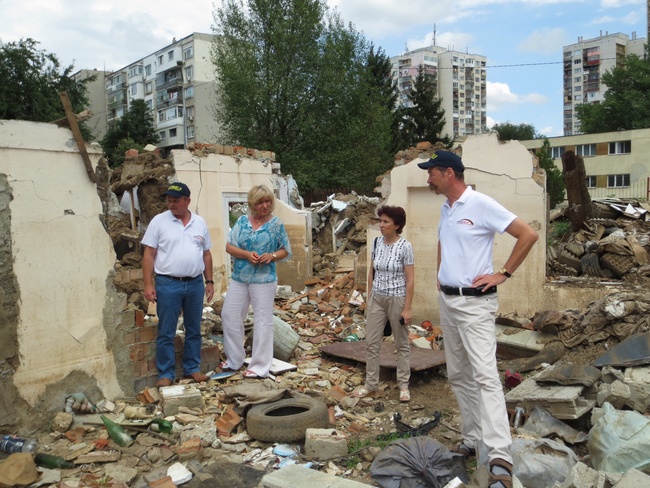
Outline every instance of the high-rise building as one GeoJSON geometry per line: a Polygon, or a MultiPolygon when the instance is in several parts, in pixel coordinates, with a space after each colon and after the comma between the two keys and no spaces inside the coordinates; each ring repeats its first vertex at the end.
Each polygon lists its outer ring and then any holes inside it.
{"type": "Polygon", "coordinates": [[[172,43],[151,54],[109,74],[106,78],[105,92],[107,104],[106,118],[109,127],[125,114],[134,100],[144,100],[154,116],[154,126],[160,138],[158,146],[165,150],[184,147],[191,142],[216,142],[218,134],[218,126],[213,116],[214,108],[215,81],[214,70],[211,58],[211,47],[214,36],[209,34],[194,33],[178,41],[174,39],[172,43]]]}
{"type": "Polygon", "coordinates": [[[585,103],[599,103],[604,100],[604,96],[607,88],[601,81],[603,74],[623,64],[626,56],[632,53],[643,57],[646,38],[636,38],[636,33],[632,33],[631,39],[626,35],[621,33],[611,34],[606,33],[595,38],[584,40],[580,36],[577,43],[569,45],[563,47],[563,124],[565,136],[581,134],[579,122],[576,115],[576,106],[585,103]]]}
{"type": "Polygon", "coordinates": [[[479,134],[487,131],[486,88],[486,56],[458,52],[435,46],[429,46],[404,53],[391,58],[393,79],[397,82],[399,93],[398,103],[407,108],[410,104],[408,93],[412,87],[421,65],[428,74],[435,75],[437,97],[442,100],[441,106],[444,110],[446,124],[442,133],[454,138],[471,134],[479,134]]]}
{"type": "Polygon", "coordinates": [[[79,82],[93,78],[93,81],[89,81],[85,83],[90,109],[93,115],[86,122],[87,126],[93,134],[95,140],[99,141],[103,138],[107,131],[106,108],[106,77],[111,74],[105,71],[97,70],[82,69],[72,75],[72,79],[79,82]]]}

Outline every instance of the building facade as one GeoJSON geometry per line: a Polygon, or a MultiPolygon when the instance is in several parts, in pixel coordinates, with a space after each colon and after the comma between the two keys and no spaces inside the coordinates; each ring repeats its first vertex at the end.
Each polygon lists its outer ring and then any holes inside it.
{"type": "MultiPolygon", "coordinates": [[[[649,199],[650,159],[650,129],[638,129],[636,130],[554,137],[548,138],[551,146],[551,153],[557,167],[562,170],[561,156],[569,149],[583,158],[586,172],[588,190],[592,198],[620,198],[649,199]]],[[[541,148],[544,139],[535,139],[521,142],[526,148],[535,152],[541,148]]]]}
{"type": "Polygon", "coordinates": [[[563,132],[565,136],[580,134],[580,125],[576,115],[576,106],[585,103],[599,103],[603,101],[607,88],[601,81],[603,74],[623,64],[626,56],[632,54],[643,56],[646,38],[636,38],[636,33],[632,33],[632,39],[622,33],[606,34],[596,38],[584,40],[580,36],[577,43],[569,45],[563,47],[563,132]]]}
{"type": "Polygon", "coordinates": [[[405,107],[411,106],[408,95],[418,74],[420,66],[429,74],[435,75],[437,97],[443,101],[441,105],[445,112],[445,126],[442,133],[454,138],[487,132],[486,85],[486,66],[487,58],[483,56],[458,52],[435,46],[428,46],[399,55],[391,58],[392,68],[392,76],[398,86],[399,93],[398,104],[405,107]]]}
{"type": "Polygon", "coordinates": [[[211,47],[214,36],[209,34],[194,33],[178,41],[174,40],[171,44],[106,76],[105,94],[106,102],[106,119],[109,127],[120,119],[127,111],[134,100],[144,100],[154,116],[154,125],[159,136],[158,146],[164,150],[182,148],[193,142],[216,142],[219,131],[213,115],[214,109],[215,78],[211,58],[211,47]]]}
{"type": "Polygon", "coordinates": [[[100,141],[105,135],[107,130],[106,105],[106,77],[111,73],[106,71],[82,69],[72,75],[72,79],[78,83],[94,76],[94,80],[86,83],[87,93],[90,109],[93,115],[85,123],[91,131],[95,140],[100,141]]]}

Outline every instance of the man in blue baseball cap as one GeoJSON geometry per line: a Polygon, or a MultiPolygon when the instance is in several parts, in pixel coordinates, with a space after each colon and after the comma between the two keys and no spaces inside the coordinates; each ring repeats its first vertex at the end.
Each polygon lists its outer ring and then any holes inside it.
{"type": "Polygon", "coordinates": [[[467,458],[475,454],[480,440],[488,449],[489,474],[488,488],[508,488],[512,486],[512,457],[510,453],[511,437],[503,390],[497,368],[496,356],[495,318],[498,307],[496,287],[505,282],[521,264],[538,238],[538,234],[529,225],[488,196],[473,190],[464,180],[465,168],[460,157],[451,151],[436,151],[429,160],[417,165],[428,171],[428,187],[434,192],[448,197],[442,206],[438,229],[437,284],[439,292],[440,321],[443,332],[448,380],[456,397],[463,421],[461,442],[451,449],[467,458]],[[495,232],[506,232],[515,238],[516,242],[509,257],[498,272],[493,270],[492,251],[495,232]]]}
{"type": "Polygon", "coordinates": [[[156,362],[159,378],[157,387],[169,386],[174,382],[176,367],[174,341],[179,317],[182,309],[185,333],[182,363],[184,376],[197,382],[207,381],[209,377],[200,371],[202,337],[200,327],[205,294],[208,302],[212,299],[214,292],[213,269],[210,235],[204,219],[189,210],[190,190],[186,184],[179,182],[170,183],[164,194],[168,210],[154,217],[149,224],[142,241],[144,252],[142,263],[145,299],[157,303],[158,327],[156,362]]]}

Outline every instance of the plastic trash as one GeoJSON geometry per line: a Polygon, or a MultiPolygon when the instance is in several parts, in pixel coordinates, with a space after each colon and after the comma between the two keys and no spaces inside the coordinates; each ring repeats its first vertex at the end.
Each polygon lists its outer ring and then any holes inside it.
{"type": "Polygon", "coordinates": [[[592,466],[599,471],[622,473],[634,468],[644,472],[650,475],[650,458],[648,454],[650,450],[650,419],[635,411],[628,411],[616,410],[610,403],[606,402],[602,405],[603,415],[592,428],[589,433],[588,447],[592,466]]]}
{"type": "Polygon", "coordinates": [[[515,438],[510,449],[513,459],[514,468],[513,473],[526,488],[546,488],[554,486],[556,482],[562,483],[570,473],[574,465],[578,463],[578,458],[570,448],[558,442],[548,439],[533,439],[515,438]]]}
{"type": "Polygon", "coordinates": [[[0,441],[0,450],[10,454],[20,452],[35,452],[38,446],[37,442],[32,439],[28,439],[6,435],[3,435],[0,441]]]}

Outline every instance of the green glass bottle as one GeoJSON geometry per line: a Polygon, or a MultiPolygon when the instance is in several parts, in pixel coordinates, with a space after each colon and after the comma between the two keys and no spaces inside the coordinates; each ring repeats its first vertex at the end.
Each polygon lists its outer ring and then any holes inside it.
{"type": "Polygon", "coordinates": [[[110,436],[119,446],[123,447],[127,447],[133,444],[134,440],[120,425],[114,422],[103,415],[101,415],[101,419],[103,422],[110,436]]]}
{"type": "Polygon", "coordinates": [[[166,433],[170,433],[173,427],[172,423],[165,419],[159,418],[154,418],[150,423],[151,429],[155,431],[166,433]]]}
{"type": "Polygon", "coordinates": [[[61,457],[53,455],[41,453],[37,453],[35,456],[35,462],[37,465],[52,469],[73,469],[75,465],[61,457]]]}

